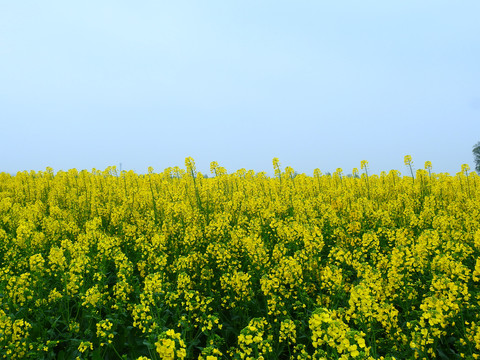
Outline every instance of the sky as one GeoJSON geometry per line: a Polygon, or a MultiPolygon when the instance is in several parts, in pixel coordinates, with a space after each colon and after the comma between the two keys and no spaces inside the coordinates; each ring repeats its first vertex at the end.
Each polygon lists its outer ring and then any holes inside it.
{"type": "Polygon", "coordinates": [[[184,167],[185,157],[194,157],[198,171],[208,174],[210,162],[216,161],[230,172],[243,168],[273,174],[272,159],[278,157],[282,167],[290,166],[298,172],[311,175],[316,167],[325,173],[341,167],[346,175],[363,160],[368,160],[371,173],[396,169],[407,175],[409,171],[403,161],[406,154],[413,156],[414,169],[423,169],[425,160],[432,161],[434,172],[447,172],[454,175],[465,162],[474,168],[472,146],[480,140],[480,1],[411,0],[321,1],[244,0],[170,1],[36,1],[0,1],[0,172],[14,173],[25,170],[102,169],[114,165],[144,174],[150,165],[158,172],[173,166],[184,167]]]}

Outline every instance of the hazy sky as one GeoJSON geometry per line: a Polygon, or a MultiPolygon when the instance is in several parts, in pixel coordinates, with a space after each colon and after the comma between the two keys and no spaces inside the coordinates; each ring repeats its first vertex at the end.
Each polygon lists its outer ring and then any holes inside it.
{"type": "Polygon", "coordinates": [[[412,154],[415,168],[420,168],[430,159],[436,172],[458,173],[463,162],[473,167],[472,147],[480,138],[480,0],[467,0],[456,2],[440,0],[356,1],[224,1],[25,1],[0,2],[0,171],[44,170],[48,165],[56,170],[104,168],[122,163],[124,169],[146,172],[148,165],[159,171],[170,166],[184,166],[185,156],[194,157],[199,171],[208,172],[210,161],[216,161],[230,172],[243,168],[272,173],[272,157],[278,157],[283,167],[292,166],[296,171],[312,174],[314,168],[332,172],[340,166],[347,174],[364,159],[368,160],[372,172],[396,169],[407,175],[403,155],[412,154]]]}

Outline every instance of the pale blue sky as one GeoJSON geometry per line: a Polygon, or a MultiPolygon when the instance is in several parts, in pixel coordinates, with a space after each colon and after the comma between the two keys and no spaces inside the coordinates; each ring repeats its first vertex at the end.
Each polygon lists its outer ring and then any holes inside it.
{"type": "Polygon", "coordinates": [[[423,168],[424,161],[431,160],[436,172],[458,173],[463,162],[474,166],[471,150],[480,137],[480,0],[455,2],[439,0],[365,1],[138,1],[110,1],[0,1],[0,171],[41,170],[50,165],[54,170],[104,168],[122,163],[124,168],[144,173],[149,165],[159,172],[170,166],[184,166],[184,157],[193,156],[200,171],[207,172],[211,161],[216,161],[231,172],[241,168],[272,172],[272,157],[279,157],[283,167],[292,166],[296,171],[311,174],[314,168],[332,172],[340,166],[347,174],[364,159],[369,161],[372,173],[396,168],[407,175],[403,155],[411,154],[416,168],[423,168]]]}

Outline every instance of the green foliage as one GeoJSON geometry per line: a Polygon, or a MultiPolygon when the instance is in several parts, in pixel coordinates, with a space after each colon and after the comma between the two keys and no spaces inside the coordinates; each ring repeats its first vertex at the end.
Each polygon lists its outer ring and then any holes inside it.
{"type": "Polygon", "coordinates": [[[480,141],[473,146],[473,150],[472,150],[474,158],[475,165],[475,169],[479,175],[480,173],[480,141]]]}

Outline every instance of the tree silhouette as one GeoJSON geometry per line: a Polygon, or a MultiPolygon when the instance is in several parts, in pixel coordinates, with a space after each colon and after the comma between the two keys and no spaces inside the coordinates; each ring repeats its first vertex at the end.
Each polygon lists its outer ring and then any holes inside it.
{"type": "Polygon", "coordinates": [[[472,151],[474,156],[475,168],[478,174],[480,174],[480,142],[478,142],[473,146],[473,150],[472,151]]]}

